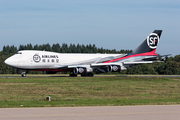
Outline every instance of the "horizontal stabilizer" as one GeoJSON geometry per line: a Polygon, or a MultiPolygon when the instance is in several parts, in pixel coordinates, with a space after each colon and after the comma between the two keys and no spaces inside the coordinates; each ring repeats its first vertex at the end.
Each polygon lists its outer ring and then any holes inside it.
{"type": "Polygon", "coordinates": [[[152,61],[141,61],[139,62],[123,62],[124,65],[137,64],[152,63],[154,62],[152,61]]]}
{"type": "Polygon", "coordinates": [[[160,57],[165,57],[173,55],[174,54],[169,54],[165,55],[160,55],[160,57]]]}

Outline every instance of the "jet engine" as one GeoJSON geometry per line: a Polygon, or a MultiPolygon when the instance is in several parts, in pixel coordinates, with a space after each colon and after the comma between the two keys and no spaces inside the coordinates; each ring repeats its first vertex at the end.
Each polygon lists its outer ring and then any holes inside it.
{"type": "Polygon", "coordinates": [[[88,70],[84,67],[77,67],[73,69],[73,73],[76,74],[85,74],[87,71],[88,70]]]}
{"type": "Polygon", "coordinates": [[[111,72],[112,70],[112,66],[108,66],[110,65],[103,67],[100,68],[104,70],[104,72],[111,72]]]}
{"type": "Polygon", "coordinates": [[[111,69],[110,68],[111,72],[120,72],[121,70],[121,66],[117,65],[113,65],[110,67],[111,69]]]}
{"type": "Polygon", "coordinates": [[[95,73],[100,74],[98,73],[112,72],[120,72],[121,70],[121,66],[119,65],[106,65],[108,66],[99,67],[95,68],[94,71],[95,73]]]}
{"type": "Polygon", "coordinates": [[[82,74],[80,75],[84,74],[88,74],[93,72],[93,69],[89,67],[77,67],[73,69],[73,74],[82,74]]]}

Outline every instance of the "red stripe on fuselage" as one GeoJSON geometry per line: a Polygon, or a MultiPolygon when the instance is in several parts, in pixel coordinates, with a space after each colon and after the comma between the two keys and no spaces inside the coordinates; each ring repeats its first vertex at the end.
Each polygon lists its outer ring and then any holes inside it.
{"type": "Polygon", "coordinates": [[[157,56],[159,54],[155,54],[156,49],[153,50],[153,51],[145,53],[137,54],[127,56],[115,59],[108,61],[102,63],[109,63],[114,62],[125,59],[133,57],[142,56],[157,56]]]}

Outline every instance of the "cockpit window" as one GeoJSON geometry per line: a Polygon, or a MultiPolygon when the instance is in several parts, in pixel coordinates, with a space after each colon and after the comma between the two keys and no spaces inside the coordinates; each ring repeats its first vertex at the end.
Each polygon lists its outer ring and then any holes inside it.
{"type": "Polygon", "coordinates": [[[18,52],[15,54],[22,54],[22,52],[18,52]]]}

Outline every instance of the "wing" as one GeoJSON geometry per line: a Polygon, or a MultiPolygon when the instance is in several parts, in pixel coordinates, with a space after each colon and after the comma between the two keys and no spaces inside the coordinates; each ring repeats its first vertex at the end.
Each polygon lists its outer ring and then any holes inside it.
{"type": "MultiPolygon", "coordinates": [[[[122,54],[124,55],[110,56],[102,58],[101,57],[86,61],[80,61],[80,62],[69,65],[62,66],[58,66],[58,69],[71,69],[74,74],[80,74],[92,72],[100,73],[111,72],[118,72],[122,70],[126,70],[128,68],[134,67],[139,64],[144,64],[156,62],[161,62],[157,60],[161,57],[159,55],[153,56],[141,56],[136,58],[130,57],[132,58],[128,57],[127,58],[127,54],[122,54]],[[119,60],[121,61],[111,62],[107,62],[105,61],[110,61],[118,58],[123,58],[119,60]],[[123,59],[124,58],[126,59],[123,59]],[[129,58],[131,59],[128,59],[129,58]]],[[[168,55],[163,55],[166,56],[168,55]]]]}

